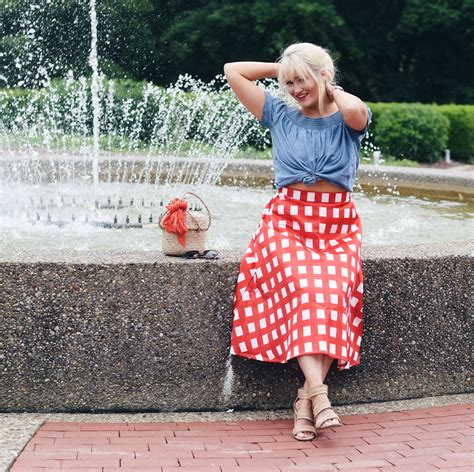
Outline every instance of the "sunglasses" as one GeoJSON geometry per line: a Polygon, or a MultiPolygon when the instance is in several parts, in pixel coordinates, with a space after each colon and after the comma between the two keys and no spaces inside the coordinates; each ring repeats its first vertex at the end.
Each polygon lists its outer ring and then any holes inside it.
{"type": "Polygon", "coordinates": [[[182,256],[183,258],[188,259],[195,259],[199,258],[208,259],[218,259],[218,252],[215,250],[206,250],[202,252],[202,253],[197,250],[186,251],[182,256]]]}

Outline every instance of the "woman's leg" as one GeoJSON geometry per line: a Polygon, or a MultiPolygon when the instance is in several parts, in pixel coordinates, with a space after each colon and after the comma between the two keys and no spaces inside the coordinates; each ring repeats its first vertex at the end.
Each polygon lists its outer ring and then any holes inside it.
{"type": "Polygon", "coordinates": [[[328,371],[334,359],[334,358],[324,354],[315,354],[311,355],[304,355],[297,358],[300,367],[305,377],[305,382],[304,387],[305,389],[322,384],[326,377],[328,371]]]}
{"type": "MultiPolygon", "coordinates": [[[[308,389],[323,384],[329,369],[335,358],[322,354],[315,354],[313,355],[307,355],[299,356],[297,359],[305,377],[304,389],[308,389]]],[[[311,400],[300,400],[297,404],[297,408],[300,403],[302,407],[307,407],[311,408],[311,400]]],[[[327,425],[336,425],[340,423],[337,419],[332,419],[327,421],[327,425]]],[[[306,420],[301,420],[302,424],[310,423],[306,420]]]]}

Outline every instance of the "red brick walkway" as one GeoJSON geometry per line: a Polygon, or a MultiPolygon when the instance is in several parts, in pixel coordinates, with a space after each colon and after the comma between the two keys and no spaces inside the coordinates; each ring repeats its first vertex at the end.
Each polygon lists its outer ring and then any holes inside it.
{"type": "Polygon", "coordinates": [[[458,471],[473,471],[474,431],[474,403],[387,413],[341,416],[344,426],[321,433],[313,442],[301,442],[291,439],[291,420],[175,423],[62,423],[46,422],[40,427],[11,468],[12,472],[51,472],[66,468],[68,472],[247,472],[278,472],[299,470],[314,471],[332,471],[349,469],[353,471],[422,471],[427,470],[458,471]]]}

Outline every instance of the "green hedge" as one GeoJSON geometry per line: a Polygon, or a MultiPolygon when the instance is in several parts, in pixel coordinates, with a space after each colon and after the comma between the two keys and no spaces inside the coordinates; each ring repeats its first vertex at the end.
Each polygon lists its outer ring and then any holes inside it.
{"type": "Polygon", "coordinates": [[[448,147],[451,151],[451,155],[454,160],[466,161],[474,164],[474,105],[459,105],[451,104],[438,106],[439,111],[450,121],[450,130],[448,142],[448,147]]]}
{"type": "Polygon", "coordinates": [[[443,153],[447,146],[450,121],[433,107],[419,104],[395,104],[381,113],[375,126],[375,144],[379,146],[382,152],[400,159],[408,158],[420,162],[434,162],[442,159],[443,153]]]}
{"type": "MultiPolygon", "coordinates": [[[[251,118],[228,89],[218,92],[211,89],[208,85],[190,82],[191,86],[183,78],[183,83],[167,89],[129,80],[104,81],[100,97],[103,113],[101,121],[101,133],[103,137],[107,136],[111,147],[129,148],[150,145],[163,149],[173,149],[177,142],[195,141],[226,150],[226,138],[234,135],[234,141],[229,150],[251,146],[260,150],[268,148],[271,144],[268,130],[262,129],[255,120],[251,118]],[[109,85],[113,88],[112,101],[109,95],[109,85]],[[166,135],[160,134],[160,127],[167,130],[166,135]]],[[[474,162],[474,105],[441,105],[386,103],[369,103],[373,116],[370,132],[372,144],[380,147],[383,153],[399,159],[407,158],[419,161],[443,160],[444,149],[449,148],[453,159],[474,162]]],[[[54,81],[50,89],[36,90],[19,89],[11,90],[0,89],[0,131],[37,138],[45,131],[50,137],[53,133],[60,138],[65,135],[90,137],[92,130],[90,79],[54,81]]]]}
{"type": "Polygon", "coordinates": [[[434,155],[439,160],[443,159],[444,149],[450,149],[452,159],[459,161],[474,163],[474,106],[453,104],[447,105],[425,104],[380,103],[368,102],[373,114],[371,129],[374,139],[374,144],[385,147],[385,152],[399,159],[405,157],[420,161],[431,161],[434,155]],[[406,132],[398,127],[402,118],[397,111],[395,120],[393,126],[386,122],[381,129],[378,125],[380,119],[386,112],[390,116],[393,108],[397,110],[399,106],[407,107],[403,109],[412,117],[412,109],[415,115],[420,113],[420,121],[415,118],[411,118],[417,122],[422,121],[421,115],[425,116],[425,110],[434,110],[434,113],[426,112],[435,122],[426,124],[427,128],[426,136],[419,125],[414,125],[417,131],[411,130],[407,128],[406,132]],[[440,124],[439,115],[446,117],[449,122],[448,140],[444,140],[444,130],[440,145],[436,146],[431,153],[431,159],[428,155],[420,156],[412,153],[412,148],[420,149],[424,146],[422,142],[426,137],[431,136],[431,131],[440,124]],[[401,152],[397,145],[401,139],[407,140],[407,144],[401,152]],[[410,142],[410,138],[416,135],[413,146],[410,142]],[[391,139],[384,135],[387,131],[392,135],[391,139]],[[404,153],[402,157],[399,152],[404,153]]]}
{"type": "MultiPolygon", "coordinates": [[[[104,80],[99,96],[101,107],[100,133],[106,137],[104,150],[132,150],[149,146],[158,153],[172,152],[193,155],[208,147],[212,147],[218,155],[233,154],[239,149],[250,145],[258,149],[268,148],[269,136],[238,102],[234,94],[225,89],[219,92],[187,76],[183,76],[176,84],[166,89],[149,84],[123,80],[112,81],[104,80]]],[[[90,79],[55,81],[46,89],[28,90],[20,89],[0,91],[0,131],[9,135],[12,142],[16,139],[22,143],[41,142],[41,136],[46,136],[48,143],[58,142],[74,134],[79,144],[81,137],[85,143],[92,133],[92,106],[90,79]]]]}

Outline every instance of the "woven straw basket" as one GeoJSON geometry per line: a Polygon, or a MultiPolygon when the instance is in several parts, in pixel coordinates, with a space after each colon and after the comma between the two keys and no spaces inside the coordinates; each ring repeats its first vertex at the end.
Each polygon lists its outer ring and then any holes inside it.
{"type": "Polygon", "coordinates": [[[205,247],[205,241],[206,233],[210,226],[212,218],[208,207],[200,197],[192,192],[187,192],[179,198],[184,199],[186,195],[191,195],[198,199],[203,205],[207,212],[207,215],[197,211],[187,211],[186,218],[186,223],[188,230],[185,236],[185,246],[183,247],[179,242],[177,235],[174,233],[170,233],[163,228],[161,224],[163,217],[160,218],[159,225],[163,229],[162,246],[162,250],[166,255],[175,256],[182,256],[185,252],[193,250],[204,251],[205,247]]]}

